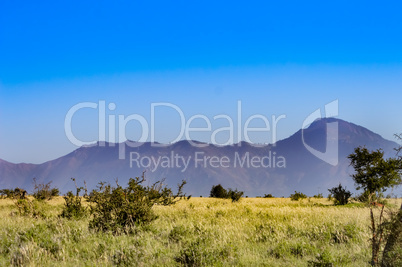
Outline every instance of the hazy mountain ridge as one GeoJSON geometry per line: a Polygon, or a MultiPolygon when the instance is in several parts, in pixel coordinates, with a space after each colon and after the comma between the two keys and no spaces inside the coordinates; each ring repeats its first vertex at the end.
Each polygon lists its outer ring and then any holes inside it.
{"type": "Polygon", "coordinates": [[[146,169],[149,184],[166,177],[166,183],[173,187],[183,179],[188,181],[185,190],[188,194],[207,196],[212,185],[220,183],[224,186],[244,190],[246,195],[253,196],[271,193],[276,196],[287,196],[295,190],[301,191],[310,195],[320,192],[327,194],[327,188],[334,186],[341,182],[353,190],[353,181],[349,176],[352,172],[346,157],[351,153],[355,147],[364,145],[370,149],[382,148],[387,156],[395,156],[394,148],[397,147],[397,143],[384,139],[379,135],[363,127],[342,120],[329,118],[315,121],[304,130],[304,138],[307,144],[320,151],[325,151],[327,123],[338,122],[339,158],[339,164],[334,167],[312,155],[304,146],[302,140],[302,129],[288,138],[263,147],[256,147],[244,142],[229,146],[218,146],[210,145],[199,148],[193,146],[187,141],[181,141],[166,147],[153,147],[150,142],[134,148],[126,146],[126,160],[119,160],[119,144],[105,143],[104,147],[96,145],[82,147],[60,158],[40,164],[15,164],[0,160],[0,188],[7,188],[19,186],[32,190],[32,178],[36,177],[38,181],[43,182],[53,181],[53,185],[59,187],[62,192],[73,189],[73,184],[70,178],[74,176],[81,185],[85,179],[90,189],[95,187],[98,182],[103,181],[113,182],[117,177],[120,184],[126,184],[128,178],[141,175],[144,168],[139,168],[135,165],[130,169],[130,153],[156,159],[162,157],[174,159],[172,154],[181,156],[188,160],[188,167],[183,172],[184,166],[167,168],[157,168],[153,173],[154,165],[146,169]],[[245,157],[250,159],[254,156],[265,157],[271,155],[271,160],[283,157],[286,162],[286,168],[272,166],[268,168],[241,168],[240,164],[245,157]],[[196,153],[210,157],[217,156],[218,158],[227,157],[230,161],[229,167],[216,168],[209,166],[204,167],[197,163],[195,157],[196,153]]]}

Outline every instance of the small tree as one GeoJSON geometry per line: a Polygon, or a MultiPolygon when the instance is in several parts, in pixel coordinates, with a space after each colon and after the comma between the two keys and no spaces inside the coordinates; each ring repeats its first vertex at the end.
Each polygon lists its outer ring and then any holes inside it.
{"type": "Polygon", "coordinates": [[[50,200],[54,197],[58,196],[59,194],[59,189],[55,188],[51,188],[51,181],[46,184],[42,183],[37,184],[36,178],[33,178],[34,184],[34,190],[33,197],[38,200],[50,200]]]}
{"type": "MultiPolygon", "coordinates": [[[[76,189],[76,194],[74,195],[70,190],[64,197],[65,203],[62,211],[60,215],[58,216],[69,219],[76,218],[81,218],[85,216],[87,212],[86,208],[82,205],[80,194],[81,190],[83,190],[84,188],[82,187],[78,187],[76,183],[75,178],[70,178],[74,181],[76,189]]],[[[86,192],[86,188],[85,188],[85,192],[86,192]]]]}
{"type": "Polygon", "coordinates": [[[186,182],[184,180],[178,187],[178,192],[175,196],[171,189],[163,185],[163,180],[155,183],[151,186],[143,186],[142,184],[145,180],[145,172],[142,177],[130,178],[127,186],[125,189],[116,182],[117,186],[113,187],[108,184],[100,183],[99,190],[93,190],[87,200],[91,203],[89,212],[93,217],[89,224],[89,228],[97,231],[101,231],[105,232],[109,231],[115,234],[126,233],[131,233],[134,227],[138,225],[145,225],[151,222],[157,218],[156,214],[153,212],[152,208],[155,204],[164,205],[171,205],[176,203],[178,199],[184,197],[182,193],[182,189],[186,182]]]}
{"type": "Polygon", "coordinates": [[[334,187],[327,190],[330,192],[334,199],[334,204],[337,205],[345,205],[347,204],[349,199],[351,196],[352,195],[351,192],[346,190],[346,186],[344,189],[340,183],[338,187],[334,187]]]}
{"type": "MultiPolygon", "coordinates": [[[[399,185],[401,182],[400,172],[402,168],[401,160],[393,158],[383,159],[384,153],[381,149],[370,151],[364,147],[359,147],[355,149],[354,153],[348,156],[351,162],[350,164],[354,167],[356,173],[352,175],[357,190],[363,189],[368,196],[368,202],[371,203],[375,194],[383,193],[387,188],[399,185]]],[[[372,247],[372,258],[371,263],[373,266],[377,266],[379,261],[379,254],[383,240],[384,230],[384,206],[383,204],[377,221],[375,218],[373,210],[373,205],[370,205],[370,213],[372,237],[371,241],[372,247]]]]}
{"type": "Polygon", "coordinates": [[[293,201],[298,201],[298,200],[307,198],[307,195],[304,194],[300,192],[295,191],[295,193],[290,195],[290,199],[293,201]]]}
{"type": "Polygon", "coordinates": [[[238,202],[240,200],[244,193],[243,191],[238,191],[236,188],[235,190],[229,189],[228,192],[228,198],[231,198],[232,200],[232,202],[238,202]]]}
{"type": "Polygon", "coordinates": [[[381,149],[370,151],[364,147],[359,147],[355,149],[354,153],[348,156],[351,162],[350,164],[355,170],[355,174],[352,175],[353,179],[355,182],[357,191],[358,190],[362,189],[369,194],[369,201],[373,201],[372,197],[377,193],[385,192],[390,187],[398,186],[401,182],[400,172],[401,168],[401,160],[393,158],[383,159],[384,153],[381,149]]]}
{"type": "Polygon", "coordinates": [[[236,202],[240,200],[244,193],[243,191],[238,191],[237,189],[233,190],[229,188],[227,191],[225,188],[223,188],[221,184],[216,185],[212,186],[210,193],[210,197],[219,198],[225,198],[232,199],[232,202],[236,202]]]}
{"type": "Polygon", "coordinates": [[[221,184],[217,184],[219,185],[213,185],[210,192],[210,197],[217,198],[228,198],[228,193],[226,189],[225,190],[221,184]]]}

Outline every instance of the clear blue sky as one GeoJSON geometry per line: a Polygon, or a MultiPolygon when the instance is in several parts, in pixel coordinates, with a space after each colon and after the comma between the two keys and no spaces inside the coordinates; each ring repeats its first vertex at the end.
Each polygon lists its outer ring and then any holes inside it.
{"type": "MultiPolygon", "coordinates": [[[[236,115],[237,100],[242,101],[244,117],[254,114],[287,115],[279,124],[278,138],[285,138],[300,128],[304,119],[313,111],[336,99],[339,101],[339,118],[362,125],[392,140],[393,134],[402,131],[402,21],[400,17],[401,4],[397,2],[359,1],[275,1],[88,1],[43,1],[39,2],[2,0],[0,4],[0,158],[13,162],[41,162],[61,156],[77,148],[66,139],[64,131],[64,118],[70,108],[81,101],[116,103],[116,110],[106,115],[122,115],[140,114],[148,120],[150,115],[150,104],[156,102],[170,102],[180,107],[187,117],[200,113],[210,118],[219,114],[236,115]]],[[[97,113],[87,110],[77,114],[73,129],[82,139],[93,140],[97,137],[97,113]]],[[[160,114],[161,124],[156,136],[159,142],[167,142],[177,129],[175,114],[168,111],[160,114]]],[[[135,129],[138,125],[132,124],[128,129],[128,137],[136,139],[135,129]]],[[[264,143],[264,136],[255,139],[264,143]]]]}

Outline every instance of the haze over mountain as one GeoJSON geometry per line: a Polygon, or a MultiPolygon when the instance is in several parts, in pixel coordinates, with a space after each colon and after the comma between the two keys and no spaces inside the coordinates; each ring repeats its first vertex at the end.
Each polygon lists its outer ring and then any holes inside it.
{"type": "Polygon", "coordinates": [[[33,187],[32,180],[35,176],[38,182],[46,183],[50,181],[63,192],[74,189],[74,185],[70,178],[75,177],[80,185],[86,180],[89,189],[93,189],[101,181],[113,182],[118,177],[119,185],[125,185],[130,177],[140,176],[142,171],[146,171],[147,183],[152,183],[166,177],[165,183],[174,188],[182,179],[186,180],[185,193],[197,196],[208,196],[211,186],[219,183],[226,187],[242,190],[250,197],[270,193],[278,197],[288,195],[296,190],[311,195],[319,193],[328,194],[328,189],[341,183],[353,192],[353,181],[350,176],[353,172],[346,157],[358,146],[365,146],[371,150],[380,148],[384,150],[386,157],[394,157],[397,143],[384,139],[379,135],[363,127],[339,119],[325,118],[314,122],[304,130],[300,130],[291,136],[272,145],[257,147],[245,142],[236,145],[218,146],[196,142],[200,147],[193,146],[189,141],[181,141],[171,145],[162,147],[154,146],[150,143],[144,143],[135,147],[125,146],[125,159],[119,159],[119,146],[124,144],[105,143],[105,146],[96,145],[82,147],[60,158],[40,164],[14,164],[0,159],[0,188],[22,187],[31,191],[33,187]],[[326,152],[327,126],[331,123],[338,123],[338,164],[334,166],[314,156],[303,143],[303,135],[306,144],[319,151],[326,152]]]}

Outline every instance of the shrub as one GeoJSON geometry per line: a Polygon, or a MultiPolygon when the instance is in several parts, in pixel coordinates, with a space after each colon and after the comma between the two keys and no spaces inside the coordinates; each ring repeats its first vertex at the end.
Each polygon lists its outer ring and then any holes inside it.
{"type": "Polygon", "coordinates": [[[24,199],[18,199],[17,201],[16,199],[15,205],[17,208],[20,215],[23,216],[30,215],[34,209],[33,207],[33,203],[24,199]]]}
{"type": "MultiPolygon", "coordinates": [[[[60,217],[66,218],[69,219],[76,218],[80,218],[84,217],[87,213],[87,212],[86,208],[82,205],[81,201],[80,192],[83,188],[76,185],[76,192],[75,196],[70,190],[64,197],[65,203],[62,211],[60,215],[60,217]]],[[[75,182],[74,178],[71,179],[75,182]]]]}
{"type": "Polygon", "coordinates": [[[42,184],[44,183],[37,184],[36,179],[36,178],[33,179],[34,183],[34,190],[33,197],[38,200],[50,200],[54,197],[59,196],[59,190],[56,188],[51,188],[51,181],[46,184],[42,184]]]}
{"type": "Polygon", "coordinates": [[[39,217],[46,217],[44,213],[43,212],[43,205],[41,206],[36,200],[32,201],[27,198],[27,191],[18,187],[13,190],[11,189],[6,189],[0,190],[0,192],[4,198],[9,198],[13,199],[15,207],[17,208],[19,215],[24,216],[28,216],[36,218],[39,217]]]}
{"type": "Polygon", "coordinates": [[[300,192],[295,191],[295,193],[290,195],[291,200],[294,201],[298,201],[298,200],[307,198],[307,195],[304,194],[300,192]]]}
{"type": "Polygon", "coordinates": [[[19,214],[19,215],[24,216],[35,218],[45,218],[47,217],[45,213],[46,207],[46,203],[36,200],[30,201],[32,200],[26,199],[15,199],[15,203],[14,203],[18,210],[19,214]]]}
{"type": "Polygon", "coordinates": [[[275,197],[271,194],[266,194],[265,193],[264,198],[273,198],[275,197]]]}
{"type": "Polygon", "coordinates": [[[142,184],[145,180],[145,172],[141,178],[137,177],[135,179],[129,178],[128,187],[123,188],[116,182],[117,186],[113,187],[109,184],[99,183],[99,190],[93,190],[87,200],[91,203],[90,212],[93,217],[89,224],[89,228],[98,231],[110,231],[115,234],[124,233],[131,233],[135,226],[148,224],[157,218],[152,209],[153,205],[157,204],[162,205],[171,205],[176,203],[178,198],[183,197],[182,191],[185,181],[180,184],[176,195],[173,194],[171,189],[163,186],[161,181],[155,183],[151,186],[143,186],[142,184]]]}
{"type": "Polygon", "coordinates": [[[28,216],[36,218],[39,217],[46,217],[43,212],[43,208],[37,200],[32,201],[27,198],[27,191],[18,187],[13,190],[11,189],[6,189],[0,190],[0,194],[5,198],[9,198],[13,199],[15,207],[17,208],[19,215],[24,216],[28,216]]]}
{"type": "Polygon", "coordinates": [[[0,191],[0,198],[12,198],[13,196],[14,191],[10,189],[3,189],[1,190],[0,191]]]}
{"type": "Polygon", "coordinates": [[[320,193],[318,194],[313,196],[314,198],[318,198],[319,199],[323,198],[323,197],[322,193],[320,193]]]}
{"type": "Polygon", "coordinates": [[[238,202],[240,200],[244,193],[243,191],[238,191],[236,188],[235,190],[229,189],[228,192],[228,198],[231,198],[232,200],[232,202],[238,202]]]}
{"type": "Polygon", "coordinates": [[[0,190],[1,199],[2,198],[19,199],[25,199],[27,194],[27,191],[18,187],[13,190],[11,189],[4,189],[0,190]]]}
{"type": "Polygon", "coordinates": [[[18,199],[26,199],[27,193],[27,191],[23,189],[17,187],[17,189],[16,187],[13,194],[13,198],[18,199]]]}
{"type": "Polygon", "coordinates": [[[228,198],[228,194],[227,190],[223,188],[221,184],[216,185],[212,186],[210,193],[210,197],[219,198],[228,198]]]}
{"type": "Polygon", "coordinates": [[[328,190],[332,195],[334,199],[334,204],[337,205],[346,205],[351,195],[351,192],[346,190],[346,186],[344,189],[340,183],[338,187],[333,187],[332,189],[328,189],[328,190]]]}
{"type": "Polygon", "coordinates": [[[221,184],[216,185],[212,186],[210,193],[210,197],[219,198],[225,198],[232,199],[232,202],[236,202],[240,200],[244,193],[243,191],[238,191],[237,189],[233,190],[229,188],[228,190],[224,189],[221,184]]]}

